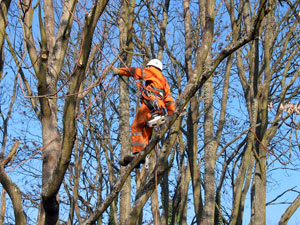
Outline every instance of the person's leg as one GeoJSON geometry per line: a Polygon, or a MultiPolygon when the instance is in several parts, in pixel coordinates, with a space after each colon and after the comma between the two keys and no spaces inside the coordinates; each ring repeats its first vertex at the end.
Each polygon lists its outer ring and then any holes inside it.
{"type": "Polygon", "coordinates": [[[135,153],[141,152],[146,146],[148,143],[150,135],[151,135],[152,130],[151,128],[151,133],[147,125],[147,121],[151,116],[150,110],[148,108],[145,104],[142,104],[137,114],[131,127],[131,132],[132,148],[132,152],[135,153]]]}
{"type": "MultiPolygon", "coordinates": [[[[131,127],[131,131],[132,149],[133,155],[128,155],[121,159],[119,163],[123,166],[127,166],[134,158],[134,155],[142,151],[146,146],[147,145],[152,132],[152,128],[147,127],[147,121],[151,116],[151,115],[150,111],[146,105],[142,104],[137,114],[131,127]]],[[[139,163],[136,167],[136,169],[140,167],[139,163]]],[[[142,160],[141,163],[144,163],[144,160],[142,160]]]]}

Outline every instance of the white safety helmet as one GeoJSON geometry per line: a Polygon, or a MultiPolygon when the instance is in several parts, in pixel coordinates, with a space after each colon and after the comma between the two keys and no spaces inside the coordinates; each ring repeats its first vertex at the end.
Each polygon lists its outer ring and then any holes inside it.
{"type": "Polygon", "coordinates": [[[148,66],[153,66],[157,68],[162,71],[163,70],[163,66],[161,61],[158,59],[153,59],[149,61],[147,65],[148,66]]]}

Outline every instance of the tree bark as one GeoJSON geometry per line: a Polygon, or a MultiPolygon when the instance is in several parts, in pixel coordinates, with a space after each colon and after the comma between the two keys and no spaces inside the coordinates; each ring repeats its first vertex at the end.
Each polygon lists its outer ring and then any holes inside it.
{"type": "Polygon", "coordinates": [[[4,53],[3,49],[5,37],[6,31],[5,33],[6,26],[8,22],[7,19],[7,13],[10,6],[11,0],[4,0],[0,2],[0,39],[0,80],[1,82],[3,73],[4,57],[4,53]]]}
{"type": "MultiPolygon", "coordinates": [[[[213,118],[213,93],[212,76],[210,76],[203,85],[204,89],[204,171],[205,169],[204,178],[204,191],[205,189],[204,198],[205,205],[204,203],[203,211],[200,223],[202,225],[209,225],[214,224],[215,200],[215,165],[217,144],[213,132],[214,127],[213,118]]],[[[203,44],[202,48],[205,52],[206,57],[202,56],[202,60],[201,64],[207,63],[211,63],[211,46],[213,38],[214,30],[214,14],[215,4],[214,0],[209,2],[206,2],[204,11],[205,17],[205,21],[203,24],[204,33],[203,34],[203,44]]]]}
{"type": "Polygon", "coordinates": [[[205,202],[203,210],[203,214],[201,220],[201,224],[205,225],[214,224],[215,200],[215,172],[216,146],[216,142],[213,135],[213,109],[212,86],[212,79],[210,78],[204,85],[204,106],[205,110],[204,123],[204,132],[205,138],[204,143],[205,147],[204,158],[205,173],[204,180],[204,188],[205,192],[204,199],[205,202]]]}
{"type": "Polygon", "coordinates": [[[163,19],[161,20],[160,33],[160,37],[159,48],[157,56],[158,59],[162,60],[163,56],[164,48],[166,40],[165,37],[166,30],[168,22],[168,14],[169,10],[170,0],[166,0],[164,5],[163,8],[163,19]]]}
{"type": "MultiPolygon", "coordinates": [[[[186,165],[185,167],[184,162],[181,166],[183,167],[181,171],[182,171],[182,181],[180,184],[180,198],[181,200],[179,204],[179,213],[178,211],[179,219],[178,224],[185,225],[187,225],[188,213],[188,189],[191,178],[191,175],[189,167],[189,162],[187,167],[186,165]]],[[[201,196],[198,197],[201,198],[201,196]]],[[[199,201],[200,200],[196,201],[199,202],[199,201]]]]}
{"type": "Polygon", "coordinates": [[[1,200],[0,215],[0,225],[4,225],[4,219],[6,208],[6,193],[5,189],[3,189],[1,195],[1,200]]]}

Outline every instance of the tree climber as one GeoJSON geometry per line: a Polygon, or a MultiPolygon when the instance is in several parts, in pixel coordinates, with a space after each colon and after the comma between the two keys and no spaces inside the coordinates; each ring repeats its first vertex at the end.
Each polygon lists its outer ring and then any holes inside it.
{"type": "MultiPolygon", "coordinates": [[[[145,69],[130,67],[132,68],[113,68],[114,75],[132,76],[137,80],[137,86],[139,87],[141,94],[141,105],[139,111],[138,111],[131,127],[131,131],[132,149],[133,155],[127,155],[118,162],[123,166],[127,166],[134,158],[136,154],[142,151],[148,143],[154,126],[162,124],[164,121],[166,112],[165,107],[170,116],[175,110],[175,103],[170,91],[169,85],[162,73],[163,66],[161,61],[157,59],[151,59],[148,63],[145,69]],[[140,81],[145,80],[145,86],[140,81]]],[[[143,159],[141,163],[146,162],[143,159]]],[[[138,164],[136,168],[141,167],[138,164]]]]}

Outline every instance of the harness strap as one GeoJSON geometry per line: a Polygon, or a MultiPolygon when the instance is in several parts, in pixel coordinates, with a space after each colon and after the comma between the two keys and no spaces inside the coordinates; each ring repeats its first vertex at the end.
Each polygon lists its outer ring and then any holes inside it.
{"type": "Polygon", "coordinates": [[[147,87],[143,85],[139,80],[137,83],[137,85],[142,95],[142,97],[148,100],[150,99],[149,95],[153,95],[160,98],[162,100],[164,100],[164,91],[160,89],[150,86],[147,86],[147,87]]]}

